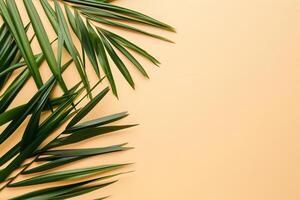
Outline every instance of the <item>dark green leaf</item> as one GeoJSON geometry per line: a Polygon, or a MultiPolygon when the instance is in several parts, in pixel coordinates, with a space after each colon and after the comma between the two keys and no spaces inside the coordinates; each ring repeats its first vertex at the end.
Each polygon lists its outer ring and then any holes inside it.
{"type": "Polygon", "coordinates": [[[124,112],[120,113],[111,115],[96,119],[86,122],[79,124],[70,128],[67,128],[65,132],[67,133],[71,133],[76,131],[84,129],[89,128],[106,125],[107,124],[111,123],[115,121],[117,121],[126,117],[129,115],[127,112],[124,112]]]}
{"type": "Polygon", "coordinates": [[[56,150],[44,152],[43,155],[54,155],[54,156],[37,159],[36,161],[50,161],[45,164],[43,164],[34,168],[24,171],[23,174],[28,174],[40,172],[56,168],[57,167],[77,161],[88,157],[97,155],[110,153],[120,151],[124,151],[129,149],[131,148],[124,147],[122,146],[126,144],[121,144],[123,145],[119,145],[101,148],[86,149],[70,150],[56,150]]]}
{"type": "Polygon", "coordinates": [[[65,180],[67,180],[86,177],[89,175],[102,172],[106,172],[114,170],[122,167],[128,164],[115,164],[113,165],[103,165],[95,167],[81,168],[82,169],[69,170],[51,173],[46,174],[27,179],[19,182],[8,185],[11,187],[17,187],[33,185],[47,183],[65,180]]]}
{"type": "Polygon", "coordinates": [[[43,199],[51,198],[56,196],[61,195],[74,190],[75,189],[80,187],[94,182],[101,181],[108,179],[113,178],[117,176],[121,175],[124,173],[119,173],[117,174],[110,175],[108,176],[104,176],[102,177],[89,180],[80,182],[78,183],[61,186],[44,189],[37,190],[11,199],[12,200],[33,200],[34,198],[43,199]]]}
{"type": "Polygon", "coordinates": [[[69,135],[55,140],[51,143],[50,144],[47,149],[50,148],[56,147],[69,144],[73,144],[79,142],[84,141],[91,138],[102,135],[125,129],[130,128],[135,126],[137,125],[125,125],[123,126],[109,126],[103,127],[89,128],[74,132],[73,133],[69,135]]]}

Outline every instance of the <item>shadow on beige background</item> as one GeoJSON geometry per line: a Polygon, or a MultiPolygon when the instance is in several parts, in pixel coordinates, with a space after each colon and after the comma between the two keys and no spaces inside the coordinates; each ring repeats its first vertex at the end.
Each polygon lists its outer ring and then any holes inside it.
{"type": "MultiPolygon", "coordinates": [[[[132,115],[123,123],[142,123],[136,128],[91,141],[85,145],[97,145],[127,142],[136,149],[124,153],[90,159],[79,164],[91,163],[95,164],[110,160],[114,162],[136,162],[130,169],[135,173],[121,177],[118,183],[104,190],[86,195],[80,199],[90,199],[112,194],[111,200],[288,200],[300,200],[300,194],[300,38],[300,1],[294,0],[226,0],[188,0],[184,1],[160,0],[118,0],[116,4],[139,10],[174,25],[178,29],[178,34],[163,33],[178,43],[173,45],[132,34],[126,34],[128,38],[136,41],[159,58],[163,63],[161,68],[156,68],[145,62],[146,67],[151,75],[151,81],[145,80],[135,73],[134,77],[137,83],[137,90],[133,92],[117,74],[120,90],[120,101],[110,96],[88,116],[92,118],[104,114],[128,110],[132,115]]],[[[20,190],[7,190],[5,195],[14,194],[20,190]]],[[[71,71],[68,79],[73,80],[71,71]]]]}

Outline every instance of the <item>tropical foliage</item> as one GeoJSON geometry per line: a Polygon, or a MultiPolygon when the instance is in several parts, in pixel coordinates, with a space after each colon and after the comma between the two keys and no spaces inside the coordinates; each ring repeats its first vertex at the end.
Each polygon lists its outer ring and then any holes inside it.
{"type": "Polygon", "coordinates": [[[21,134],[20,140],[0,157],[0,165],[2,169],[0,173],[0,181],[3,185],[1,191],[9,187],[18,187],[70,180],[75,182],[68,184],[33,191],[11,199],[66,199],[85,194],[109,185],[115,182],[114,178],[122,174],[114,171],[129,164],[112,164],[65,170],[61,168],[68,164],[94,156],[128,150],[127,144],[119,144],[105,147],[70,149],[67,145],[83,142],[91,138],[129,128],[136,125],[114,125],[114,123],[128,116],[127,112],[118,113],[86,121],[83,119],[108,93],[110,89],[114,95],[118,97],[117,85],[111,68],[116,67],[131,87],[134,88],[134,81],[123,59],[130,61],[144,77],[149,77],[146,71],[132,52],[147,59],[155,65],[159,65],[159,61],[142,48],[120,35],[113,32],[112,27],[141,34],[165,41],[172,42],[161,36],[150,33],[138,27],[138,24],[149,26],[169,31],[175,31],[171,26],[138,12],[114,5],[105,0],[41,0],[37,1],[29,0],[18,1],[14,0],[0,0],[0,11],[3,22],[0,31],[0,124],[3,130],[0,135],[1,152],[8,139],[13,136],[21,134]],[[38,90],[29,101],[17,106],[11,105],[29,79],[33,79],[38,90]],[[64,79],[64,71],[71,67],[75,68],[81,80],[73,86],[69,86],[64,79]],[[45,82],[39,68],[44,62],[53,73],[51,77],[45,82]],[[96,84],[92,85],[87,74],[87,67],[91,67],[99,79],[96,84]],[[103,79],[108,79],[109,87],[94,95],[97,87],[103,84],[103,79]],[[29,21],[25,22],[20,14],[23,10],[18,7],[19,2],[24,4],[29,21]],[[37,9],[36,4],[40,4],[49,22],[47,26],[41,19],[41,13],[37,9]],[[56,34],[56,38],[51,41],[46,28],[50,24],[56,34]],[[62,91],[62,95],[57,97],[52,94],[57,84],[62,91]],[[37,41],[42,52],[34,51],[32,41],[37,41]],[[64,50],[70,55],[71,59],[64,63],[63,54],[64,50]],[[31,177],[21,181],[17,181],[18,176],[31,175],[31,177]],[[25,122],[25,131],[20,133],[19,129],[25,122]],[[89,101],[81,108],[82,103],[88,97],[89,101]],[[80,47],[75,45],[75,39],[80,41],[80,47]],[[65,127],[62,132],[57,133],[61,127],[65,127]],[[53,48],[54,42],[58,48],[53,48]],[[29,34],[30,29],[34,34],[29,34]],[[103,174],[110,171],[109,175],[103,174]]]}

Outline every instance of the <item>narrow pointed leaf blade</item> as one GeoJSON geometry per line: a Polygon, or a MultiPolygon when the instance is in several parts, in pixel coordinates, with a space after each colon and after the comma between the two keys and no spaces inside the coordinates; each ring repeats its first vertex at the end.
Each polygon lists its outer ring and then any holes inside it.
{"type": "Polygon", "coordinates": [[[89,175],[101,172],[105,172],[117,169],[122,167],[126,165],[123,164],[116,164],[112,165],[103,165],[95,167],[81,168],[82,169],[69,170],[52,173],[50,173],[38,176],[31,178],[15,183],[8,185],[11,187],[17,187],[33,185],[47,183],[65,180],[67,180],[85,177],[89,175]]]}

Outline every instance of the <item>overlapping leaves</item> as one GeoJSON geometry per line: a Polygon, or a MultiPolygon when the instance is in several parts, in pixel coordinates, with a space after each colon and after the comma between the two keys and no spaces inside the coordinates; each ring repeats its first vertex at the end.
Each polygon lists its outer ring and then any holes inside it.
{"type": "Polygon", "coordinates": [[[170,40],[138,28],[138,24],[150,26],[169,31],[175,31],[172,27],[168,25],[136,11],[116,6],[105,0],[42,0],[38,1],[28,0],[23,1],[30,22],[23,21],[16,0],[0,0],[0,12],[4,23],[0,30],[0,125],[6,125],[0,135],[0,145],[2,145],[16,132],[26,119],[29,119],[20,140],[0,158],[0,166],[5,166],[0,172],[0,180],[4,185],[1,190],[7,187],[17,187],[69,180],[76,181],[72,184],[39,190],[28,193],[12,199],[66,199],[93,191],[109,185],[116,181],[110,179],[122,174],[116,173],[99,177],[100,174],[118,169],[128,164],[112,164],[69,170],[60,169],[61,166],[94,156],[128,150],[125,143],[103,147],[91,148],[69,149],[67,145],[79,143],[91,138],[129,128],[136,125],[113,125],[113,123],[128,116],[127,112],[119,113],[84,122],[81,120],[110,92],[108,87],[93,97],[93,91],[106,77],[113,93],[118,97],[117,86],[113,74],[112,65],[116,67],[131,87],[135,87],[134,81],[122,57],[131,62],[143,76],[148,77],[147,72],[135,56],[133,52],[147,59],[155,65],[159,65],[159,61],[142,48],[132,42],[108,29],[112,27],[141,34],[169,42],[170,40]],[[10,108],[13,101],[30,78],[34,80],[38,90],[29,101],[16,107],[10,108]],[[82,81],[69,89],[63,78],[63,72],[73,63],[82,81]],[[42,21],[39,13],[36,8],[36,3],[40,3],[57,37],[51,41],[46,30],[46,25],[42,21]],[[45,61],[53,75],[48,81],[44,82],[38,67],[45,61]],[[86,72],[90,65],[99,79],[98,83],[92,87],[86,72]],[[66,125],[66,128],[56,138],[44,145],[45,141],[57,132],[58,128],[66,125]],[[31,45],[33,38],[37,41],[41,49],[41,53],[35,55],[31,45]],[[53,89],[58,84],[64,93],[61,97],[52,97],[53,89]],[[63,64],[62,54],[65,49],[71,57],[71,60],[63,64]],[[88,95],[90,100],[83,108],[78,109],[79,105],[88,95]],[[23,174],[31,175],[33,176],[20,182],[16,179],[23,174]],[[74,44],[73,32],[80,42],[81,48],[74,44]],[[10,78],[14,78],[8,86],[4,87],[10,78]],[[30,27],[33,31],[33,35],[29,36],[28,31],[30,27]],[[54,42],[58,43],[56,51],[52,46],[54,42]],[[16,170],[21,170],[14,176],[10,175],[16,170]],[[77,178],[87,178],[79,183],[77,178]],[[91,65],[86,64],[86,57],[91,65]],[[91,175],[98,177],[90,179],[91,175]],[[14,72],[17,76],[11,76],[14,72]]]}
{"type": "MultiPolygon", "coordinates": [[[[116,152],[130,149],[123,144],[94,148],[69,149],[64,146],[74,143],[82,142],[90,138],[105,134],[110,133],[133,126],[107,126],[116,121],[120,120],[128,115],[126,112],[103,117],[81,123],[80,122],[105,96],[110,89],[105,88],[91,100],[83,108],[76,110],[76,106],[89,94],[84,95],[76,104],[73,104],[83,89],[77,85],[69,92],[70,99],[61,101],[48,117],[42,121],[41,118],[42,113],[48,105],[49,96],[56,82],[54,75],[41,88],[25,107],[23,114],[30,117],[30,119],[23,134],[22,140],[0,159],[1,164],[9,163],[0,173],[0,179],[7,182],[4,184],[9,187],[17,187],[40,184],[65,180],[72,180],[78,178],[82,178],[100,174],[118,169],[127,164],[114,164],[88,167],[79,169],[69,170],[60,170],[56,172],[48,172],[61,166],[87,158],[94,156],[116,152]],[[70,118],[71,120],[67,125],[65,130],[45,146],[41,145],[52,135],[56,133],[57,128],[65,124],[70,118]],[[13,182],[20,174],[37,174],[36,173],[47,172],[43,175],[36,175],[32,178],[17,182],[13,182]],[[22,170],[17,176],[8,178],[12,172],[21,167],[23,166],[22,170]],[[30,166],[35,163],[39,164],[35,167],[30,166]]],[[[76,183],[79,185],[65,186],[61,192],[53,194],[53,188],[48,188],[49,194],[44,191],[41,198],[37,190],[29,196],[35,195],[34,198],[42,199],[62,198],[62,195],[78,195],[82,193],[78,191],[92,191],[103,186],[110,185],[107,183],[103,183],[77,189],[82,183],[76,183]],[[72,189],[67,190],[68,186],[72,189]]],[[[10,122],[11,126],[18,128],[19,124],[14,121],[19,119],[19,115],[10,122]]],[[[99,178],[93,181],[86,180],[92,182],[98,180],[99,178]]]]}

